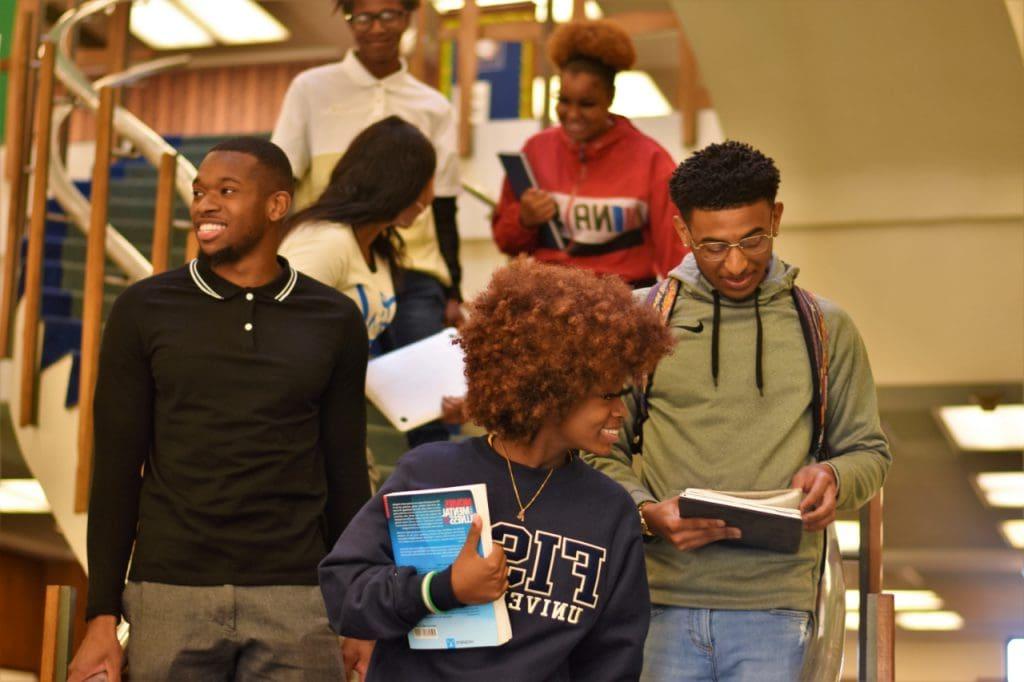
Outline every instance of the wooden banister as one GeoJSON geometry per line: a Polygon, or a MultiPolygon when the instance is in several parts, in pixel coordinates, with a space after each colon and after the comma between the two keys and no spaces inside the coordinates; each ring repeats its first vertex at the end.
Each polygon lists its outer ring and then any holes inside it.
{"type": "Polygon", "coordinates": [[[472,108],[472,94],[477,75],[477,64],[476,47],[479,31],[479,21],[480,11],[475,0],[466,0],[461,12],[458,36],[457,77],[459,88],[459,113],[457,133],[458,149],[460,155],[467,158],[472,152],[471,122],[472,108]]]}
{"type": "Polygon", "coordinates": [[[189,230],[186,241],[185,257],[184,261],[186,264],[198,256],[199,250],[199,245],[194,230],[189,230]]]}
{"type": "Polygon", "coordinates": [[[114,88],[101,88],[99,94],[99,106],[96,117],[96,147],[92,183],[90,223],[87,237],[82,324],[79,389],[78,462],[76,476],[74,506],[76,513],[87,512],[93,460],[93,400],[99,361],[100,336],[104,295],[104,282],[106,255],[106,233],[110,184],[110,167],[113,138],[113,115],[118,93],[114,88]]]}
{"type": "Polygon", "coordinates": [[[163,272],[168,269],[172,226],[176,168],[177,159],[175,154],[166,153],[161,156],[158,174],[156,200],[152,241],[151,259],[154,275],[163,272]]]}
{"type": "Polygon", "coordinates": [[[23,235],[25,218],[27,180],[25,170],[28,163],[28,141],[26,121],[29,109],[29,67],[33,42],[31,38],[33,14],[21,10],[17,15],[14,29],[8,75],[6,147],[7,153],[7,175],[10,191],[9,196],[4,257],[0,285],[0,357],[10,357],[17,282],[17,272],[20,255],[20,242],[23,235]]]}
{"type": "Polygon", "coordinates": [[[20,385],[20,404],[19,425],[24,426],[36,423],[36,411],[39,333],[47,209],[47,194],[54,84],[55,44],[46,39],[40,46],[41,57],[38,75],[38,93],[36,101],[36,108],[34,169],[32,187],[32,203],[28,249],[25,267],[24,320],[20,385]]]}
{"type": "Polygon", "coordinates": [[[43,626],[43,637],[39,678],[40,682],[62,682],[67,679],[68,666],[73,640],[73,616],[75,609],[75,589],[69,586],[47,585],[43,626]]]}
{"type": "MultiPolygon", "coordinates": [[[[894,618],[891,606],[891,595],[882,595],[883,573],[882,557],[883,537],[883,492],[879,491],[860,511],[860,554],[858,563],[859,575],[859,612],[861,616],[858,631],[858,680],[884,682],[893,678],[878,677],[878,671],[883,668],[882,653],[892,659],[894,618]]],[[[888,668],[891,674],[891,663],[888,668]]]]}

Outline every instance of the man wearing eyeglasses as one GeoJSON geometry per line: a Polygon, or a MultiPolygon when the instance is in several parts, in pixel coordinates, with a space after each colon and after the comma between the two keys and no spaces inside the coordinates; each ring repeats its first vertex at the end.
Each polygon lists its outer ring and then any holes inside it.
{"type": "Polygon", "coordinates": [[[784,204],[776,200],[781,175],[772,160],[746,144],[731,141],[698,151],[675,170],[669,189],[680,214],[674,221],[681,240],[693,250],[670,275],[680,286],[666,318],[679,344],[673,353],[661,361],[649,381],[645,400],[627,401],[631,414],[611,457],[591,458],[592,464],[623,484],[637,503],[641,526],[648,539],[646,558],[652,598],[652,622],[646,645],[643,680],[748,680],[792,682],[800,678],[805,649],[811,636],[825,529],[837,510],[861,507],[880,489],[892,459],[880,426],[874,386],[865,347],[851,319],[833,303],[815,296],[801,317],[793,287],[798,271],[775,256],[772,250],[779,233],[784,204]],[[716,519],[680,518],[678,496],[686,487],[748,492],[800,487],[803,537],[795,555],[735,545],[742,532],[716,519]],[[811,337],[819,339],[827,357],[827,392],[812,369],[811,337]],[[816,305],[825,333],[806,337],[802,323],[816,305]],[[819,395],[825,395],[823,421],[813,410],[819,395]],[[646,421],[636,419],[639,404],[647,404],[646,421]],[[639,470],[632,468],[631,453],[642,454],[639,470]],[[823,423],[823,449],[815,436],[823,423]]]}
{"type": "MultiPolygon", "coordinates": [[[[405,271],[396,283],[397,313],[385,337],[388,348],[404,346],[462,322],[460,281],[459,238],[456,223],[456,196],[460,188],[456,147],[456,124],[452,106],[442,94],[413,77],[400,55],[400,41],[420,0],[335,0],[336,9],[343,13],[356,46],[342,60],[299,73],[288,89],[272,138],[287,154],[299,183],[296,192],[295,209],[300,209],[317,199],[327,185],[332,169],[353,140],[366,126],[395,114],[420,129],[434,144],[437,154],[437,170],[434,181],[435,197],[432,207],[401,233],[406,248],[405,271]]],[[[448,438],[447,429],[437,421],[409,432],[410,446],[448,438]]]]}

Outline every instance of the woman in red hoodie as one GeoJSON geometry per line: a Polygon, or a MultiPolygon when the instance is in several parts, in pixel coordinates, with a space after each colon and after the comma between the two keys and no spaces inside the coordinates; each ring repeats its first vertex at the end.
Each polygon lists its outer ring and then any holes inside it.
{"type": "Polygon", "coordinates": [[[561,124],[530,137],[523,149],[540,188],[527,190],[518,201],[506,180],[491,224],[497,246],[507,254],[531,253],[539,261],[578,266],[598,272],[617,274],[634,287],[647,286],[676,266],[686,253],[672,225],[673,206],[668,194],[668,182],[676,163],[656,141],[638,131],[628,119],[610,113],[616,72],[632,67],[636,53],[628,33],[608,21],[587,21],[565,24],[555,31],[548,44],[549,59],[559,68],[561,84],[556,111],[561,124]],[[557,246],[546,224],[554,219],[561,233],[565,248],[557,246]]]}

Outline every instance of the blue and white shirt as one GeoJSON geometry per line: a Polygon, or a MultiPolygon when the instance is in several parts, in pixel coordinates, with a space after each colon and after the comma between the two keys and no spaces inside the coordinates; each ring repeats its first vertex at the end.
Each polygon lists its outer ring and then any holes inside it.
{"type": "Polygon", "coordinates": [[[397,308],[390,267],[385,260],[377,258],[372,269],[364,260],[352,227],[341,223],[316,221],[299,225],[289,232],[278,251],[294,268],[348,296],[360,309],[371,342],[384,332],[394,318],[397,308]]]}

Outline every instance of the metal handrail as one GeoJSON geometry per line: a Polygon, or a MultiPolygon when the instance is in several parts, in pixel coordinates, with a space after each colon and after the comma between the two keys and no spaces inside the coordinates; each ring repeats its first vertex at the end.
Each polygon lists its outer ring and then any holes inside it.
{"type": "MultiPolygon", "coordinates": [[[[80,103],[95,112],[99,105],[96,85],[89,81],[69,56],[69,43],[72,30],[77,24],[122,2],[130,2],[134,0],[91,0],[65,12],[49,32],[49,37],[56,46],[56,77],[80,103]]],[[[151,165],[158,167],[164,154],[176,154],[176,150],[158,134],[125,108],[117,106],[114,115],[114,129],[118,135],[130,141],[151,165]]],[[[65,208],[75,225],[84,232],[88,231],[89,215],[89,201],[73,184],[61,160],[50,156],[51,187],[58,202],[65,208]]],[[[152,275],[152,265],[130,242],[108,225],[107,253],[111,259],[133,281],[152,275]]],[[[153,74],[183,65],[188,59],[180,58],[164,58],[137,65],[121,73],[108,75],[102,80],[108,84],[130,82],[153,74]]],[[[174,188],[186,203],[191,202],[191,185],[196,173],[196,167],[182,156],[177,156],[174,188]]],[[[66,117],[71,111],[61,112],[66,117]]]]}

